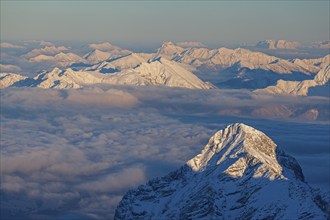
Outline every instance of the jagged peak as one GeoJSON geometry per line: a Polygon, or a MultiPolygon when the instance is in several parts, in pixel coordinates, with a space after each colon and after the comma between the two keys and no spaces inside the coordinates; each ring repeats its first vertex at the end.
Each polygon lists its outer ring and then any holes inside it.
{"type": "Polygon", "coordinates": [[[277,160],[276,149],[276,144],[268,137],[264,133],[242,123],[236,123],[228,126],[224,129],[217,132],[212,136],[207,144],[200,154],[188,161],[187,164],[194,171],[198,172],[203,171],[210,166],[217,166],[221,164],[225,164],[230,167],[225,172],[232,176],[241,176],[244,172],[250,162],[257,163],[261,163],[261,170],[255,173],[255,175],[265,175],[272,179],[277,177],[284,178],[282,175],[282,168],[277,160]],[[238,173],[231,172],[231,167],[236,166],[238,162],[243,169],[238,173]]]}

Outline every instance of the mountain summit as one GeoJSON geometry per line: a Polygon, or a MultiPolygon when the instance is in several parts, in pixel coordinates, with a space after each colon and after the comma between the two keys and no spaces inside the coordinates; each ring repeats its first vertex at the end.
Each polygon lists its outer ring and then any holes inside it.
{"type": "Polygon", "coordinates": [[[250,166],[252,164],[259,164],[258,169],[255,168],[253,176],[264,177],[273,180],[277,178],[282,179],[286,178],[282,174],[282,168],[278,162],[276,156],[276,144],[262,132],[258,131],[253,128],[243,124],[235,124],[216,133],[210,140],[202,152],[192,159],[187,162],[187,165],[192,168],[193,171],[201,172],[211,166],[216,166],[222,164],[223,167],[229,167],[222,171],[230,176],[235,177],[242,177],[245,172],[250,166]]]}
{"type": "Polygon", "coordinates": [[[268,137],[264,133],[246,125],[237,123],[230,125],[214,134],[200,154],[188,161],[186,165],[162,178],[157,178],[128,192],[116,208],[115,219],[299,219],[311,218],[316,219],[326,219],[330,205],[305,182],[300,166],[294,158],[286,154],[268,137]]]}

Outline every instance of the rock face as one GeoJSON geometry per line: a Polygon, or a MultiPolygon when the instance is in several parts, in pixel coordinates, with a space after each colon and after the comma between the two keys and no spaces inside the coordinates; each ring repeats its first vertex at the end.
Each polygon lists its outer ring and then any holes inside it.
{"type": "Polygon", "coordinates": [[[327,219],[329,211],[329,203],[311,189],[304,179],[302,171],[296,160],[279,149],[273,141],[263,133],[253,128],[243,124],[232,124],[216,133],[202,151],[198,155],[187,162],[184,166],[162,178],[157,178],[126,193],[116,210],[115,219],[311,219],[327,219]]]}

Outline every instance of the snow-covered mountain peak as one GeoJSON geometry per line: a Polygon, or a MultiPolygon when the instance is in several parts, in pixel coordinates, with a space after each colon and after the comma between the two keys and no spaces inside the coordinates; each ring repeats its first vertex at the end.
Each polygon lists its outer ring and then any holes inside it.
{"type": "Polygon", "coordinates": [[[185,69],[183,65],[166,59],[162,57],[158,57],[158,58],[150,60],[141,64],[141,65],[133,69],[134,73],[135,72],[147,82],[147,84],[160,85],[164,85],[172,87],[182,87],[194,89],[208,89],[213,88],[213,86],[204,82],[201,80],[191,72],[185,69]]]}
{"type": "Polygon", "coordinates": [[[300,166],[294,158],[284,153],[281,149],[277,148],[275,143],[262,132],[243,124],[232,124],[214,135],[201,153],[191,160],[187,164],[163,177],[151,180],[147,183],[127,192],[117,207],[114,219],[228,219],[329,219],[329,203],[328,199],[312,189],[304,180],[300,166]]]}
{"type": "Polygon", "coordinates": [[[191,167],[195,171],[203,171],[208,166],[216,166],[222,163],[227,167],[229,165],[225,172],[227,174],[234,177],[241,177],[248,167],[255,164],[260,163],[261,165],[255,172],[255,176],[265,176],[272,179],[278,177],[283,179],[282,168],[279,164],[276,158],[276,144],[268,137],[264,133],[246,125],[237,123],[228,126],[224,129],[217,132],[210,138],[209,142],[205,147],[200,154],[187,162],[187,165],[191,167]]]}
{"type": "Polygon", "coordinates": [[[156,58],[160,57],[164,57],[168,59],[172,59],[174,56],[179,54],[185,50],[185,49],[179,46],[178,46],[172,42],[164,42],[161,47],[157,50],[155,57],[156,58]]]}
{"type": "Polygon", "coordinates": [[[110,59],[111,54],[108,52],[106,52],[96,49],[93,50],[83,56],[83,58],[87,60],[90,63],[97,63],[108,59],[109,57],[110,59]]]}

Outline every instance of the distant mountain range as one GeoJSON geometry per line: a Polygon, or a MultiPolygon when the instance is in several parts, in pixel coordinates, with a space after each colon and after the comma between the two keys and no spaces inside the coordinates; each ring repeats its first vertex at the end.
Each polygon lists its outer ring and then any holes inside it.
{"type": "MultiPolygon", "coordinates": [[[[8,60],[12,63],[1,64],[1,73],[0,83],[2,88],[10,86],[34,86],[48,88],[41,85],[41,81],[53,79],[49,75],[53,70],[70,73],[65,74],[54,83],[47,83],[52,88],[78,88],[95,83],[126,85],[146,85],[194,88],[207,88],[212,87],[235,89],[263,89],[269,86],[275,86],[278,81],[295,81],[312,80],[317,73],[329,63],[330,55],[314,59],[284,59],[259,52],[241,48],[233,49],[224,48],[208,49],[202,43],[194,42],[166,42],[154,53],[135,53],[107,43],[97,43],[86,46],[83,50],[88,53],[76,51],[64,46],[56,46],[48,42],[44,42],[34,49],[28,50],[22,46],[6,43],[0,44],[9,50],[23,51],[21,56],[15,57],[8,53],[1,54],[2,60],[8,60]],[[14,81],[23,78],[15,75],[19,72],[24,74],[26,66],[43,69],[42,76],[29,77],[25,82],[14,81]],[[64,76],[70,78],[66,84],[64,81],[64,76]],[[191,74],[196,75],[192,83],[191,74]],[[162,68],[156,66],[157,62],[161,64],[162,68]],[[181,77],[190,75],[186,80],[181,77]],[[30,78],[34,78],[34,83],[32,83],[30,78]],[[90,77],[83,80],[82,77],[90,77]],[[179,81],[174,83],[174,79],[179,81]]],[[[299,45],[295,42],[267,40],[256,44],[262,47],[287,49],[299,45]]],[[[327,45],[323,41],[321,45],[327,45]]]]}
{"type": "Polygon", "coordinates": [[[214,87],[211,84],[203,82],[199,78],[189,71],[185,69],[182,65],[172,61],[167,60],[163,58],[160,58],[155,60],[147,62],[143,62],[139,65],[122,71],[111,74],[105,74],[95,71],[91,72],[75,71],[70,68],[63,70],[56,68],[49,72],[43,72],[32,78],[30,78],[16,74],[10,74],[2,73],[0,76],[0,88],[13,87],[36,87],[48,89],[51,88],[63,89],[76,88],[80,88],[87,85],[102,84],[121,85],[150,86],[157,86],[180,87],[194,89],[209,89],[214,87]]]}
{"type": "Polygon", "coordinates": [[[223,219],[328,219],[330,210],[329,199],[316,192],[306,183],[300,166],[294,158],[288,155],[263,133],[253,128],[243,124],[232,124],[214,134],[201,152],[179,169],[163,177],[151,180],[147,183],[127,192],[116,209],[115,219],[223,219]]]}
{"type": "Polygon", "coordinates": [[[330,40],[326,41],[314,42],[310,44],[303,44],[296,41],[280,40],[263,40],[265,41],[260,41],[254,46],[257,48],[261,48],[275,50],[279,50],[284,49],[289,50],[293,50],[305,48],[310,48],[325,49],[329,49],[330,47],[330,40]]]}
{"type": "Polygon", "coordinates": [[[300,47],[301,45],[300,43],[295,41],[277,40],[264,40],[266,41],[261,41],[256,44],[256,47],[260,48],[275,49],[296,49],[300,47]]]}

